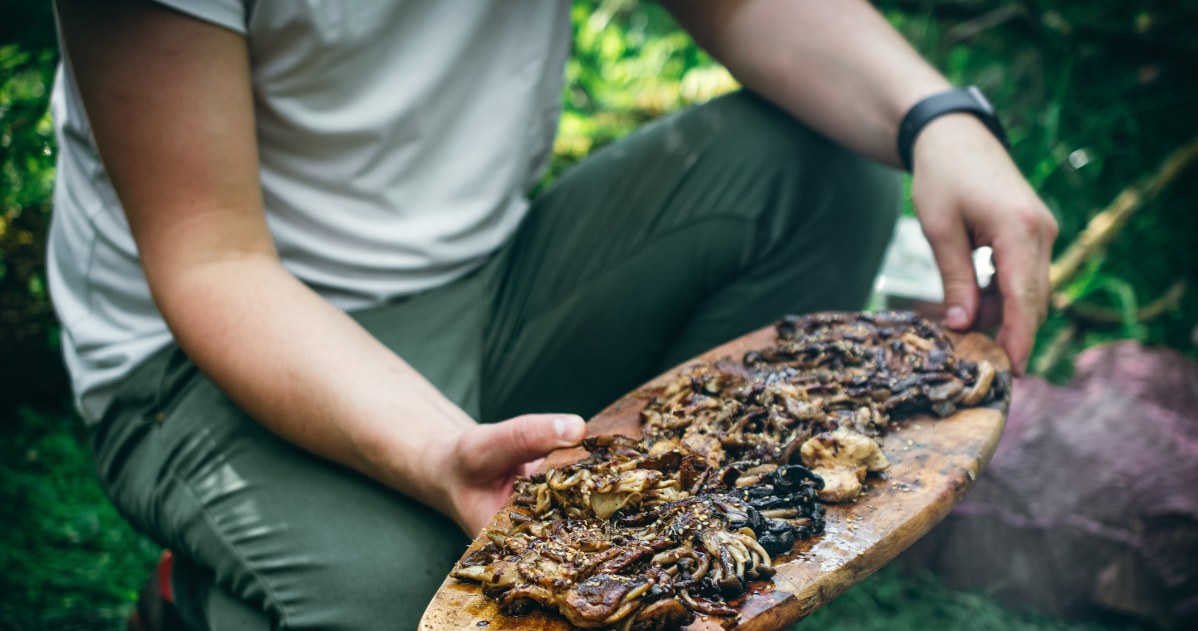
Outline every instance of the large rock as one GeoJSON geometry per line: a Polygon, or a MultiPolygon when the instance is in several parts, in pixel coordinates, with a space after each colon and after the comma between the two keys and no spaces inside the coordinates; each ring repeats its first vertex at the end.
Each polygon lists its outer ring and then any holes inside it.
{"type": "Polygon", "coordinates": [[[1095,347],[1078,356],[1075,380],[1069,387],[1057,387],[1036,378],[1019,379],[1015,385],[1007,428],[994,458],[973,491],[949,518],[906,555],[908,562],[931,568],[955,586],[985,590],[1014,606],[1035,608],[1060,615],[1090,617],[1124,613],[1174,628],[1198,628],[1198,365],[1172,350],[1146,349],[1134,342],[1095,347]]]}

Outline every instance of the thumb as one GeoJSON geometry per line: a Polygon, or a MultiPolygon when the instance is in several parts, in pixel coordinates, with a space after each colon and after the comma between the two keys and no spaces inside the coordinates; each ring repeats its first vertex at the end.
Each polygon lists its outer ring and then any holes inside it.
{"type": "Polygon", "coordinates": [[[967,330],[974,322],[977,314],[979,297],[975,270],[973,264],[971,243],[964,226],[956,214],[937,217],[944,223],[933,226],[924,226],[924,231],[929,241],[943,282],[945,315],[944,322],[950,328],[957,330],[967,330]]]}
{"type": "Polygon", "coordinates": [[[484,477],[493,476],[507,473],[526,463],[543,457],[555,449],[577,445],[585,435],[585,422],[578,415],[548,414],[531,414],[516,417],[498,423],[478,426],[471,434],[465,455],[469,460],[465,465],[473,474],[484,477]]]}

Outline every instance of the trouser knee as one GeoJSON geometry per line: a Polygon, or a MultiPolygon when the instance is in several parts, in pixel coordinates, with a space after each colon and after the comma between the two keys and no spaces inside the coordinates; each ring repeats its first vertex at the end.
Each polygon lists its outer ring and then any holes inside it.
{"type": "Polygon", "coordinates": [[[701,137],[712,144],[708,152],[728,170],[748,175],[754,186],[770,189],[752,197],[768,202],[778,200],[781,204],[752,204],[744,206],[743,211],[763,215],[778,213],[777,217],[760,216],[767,230],[792,235],[797,231],[814,227],[861,234],[856,252],[879,251],[885,247],[899,210],[900,173],[838,144],[763,98],[745,90],[715,99],[680,116],[677,123],[688,128],[690,137],[701,137]]]}
{"type": "Polygon", "coordinates": [[[759,239],[761,248],[800,249],[808,253],[826,248],[817,247],[820,242],[832,242],[845,246],[840,254],[862,262],[867,267],[876,265],[889,241],[900,206],[901,177],[897,171],[845,148],[761,97],[743,90],[714,100],[685,114],[687,126],[704,126],[698,133],[714,144],[711,151],[724,165],[723,169],[741,174],[740,180],[748,179],[747,197],[761,202],[742,205],[740,212],[751,213],[759,226],[759,239]]]}

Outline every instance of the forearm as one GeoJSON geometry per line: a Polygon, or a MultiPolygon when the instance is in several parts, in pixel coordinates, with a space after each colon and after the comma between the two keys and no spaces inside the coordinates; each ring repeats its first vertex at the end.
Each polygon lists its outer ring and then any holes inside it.
{"type": "Polygon", "coordinates": [[[710,0],[670,0],[665,3],[702,46],[719,59],[742,84],[790,111],[793,115],[850,148],[893,166],[899,165],[895,142],[900,119],[916,101],[950,86],[944,78],[926,63],[888,23],[865,0],[741,0],[733,2],[714,2],[710,0]]]}
{"type": "Polygon", "coordinates": [[[347,316],[291,276],[272,256],[266,254],[235,257],[196,265],[155,278],[155,297],[182,348],[217,385],[253,417],[290,442],[362,472],[445,513],[450,510],[425,461],[432,445],[475,423],[414,370],[347,316]]]}

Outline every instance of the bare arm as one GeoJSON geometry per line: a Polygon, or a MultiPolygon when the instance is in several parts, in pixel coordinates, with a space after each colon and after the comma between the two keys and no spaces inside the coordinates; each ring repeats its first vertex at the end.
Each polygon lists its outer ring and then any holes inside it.
{"type": "MultiPolygon", "coordinates": [[[[950,87],[865,0],[665,0],[665,4],[705,48],[724,63],[741,82],[840,143],[887,164],[897,166],[896,131],[904,113],[921,98],[950,87]]],[[[974,247],[993,246],[1002,301],[1002,325],[998,339],[1021,372],[1030,354],[1035,331],[1047,313],[1048,265],[1057,229],[1052,217],[998,143],[978,120],[965,113],[937,117],[916,139],[913,161],[913,197],[924,231],[932,245],[945,284],[946,323],[961,330],[976,323],[981,306],[970,254],[974,247]]]]}
{"type": "Polygon", "coordinates": [[[529,416],[493,426],[479,426],[406,363],[282,267],[268,231],[260,190],[247,45],[240,35],[148,3],[127,1],[61,0],[58,5],[65,43],[105,167],[122,201],[155,302],[182,348],[243,410],[287,440],[360,471],[444,512],[473,534],[498,507],[511,476],[523,470],[521,464],[581,438],[581,419],[571,418],[558,433],[552,416],[529,416]]]}

